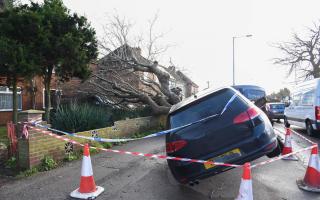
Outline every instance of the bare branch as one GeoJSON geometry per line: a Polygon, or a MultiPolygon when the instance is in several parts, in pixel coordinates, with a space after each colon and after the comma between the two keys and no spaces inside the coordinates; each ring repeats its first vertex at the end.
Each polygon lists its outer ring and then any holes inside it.
{"type": "Polygon", "coordinates": [[[290,67],[288,71],[290,75],[294,71],[298,71],[306,77],[312,76],[315,78],[320,77],[320,68],[319,70],[320,62],[320,26],[314,24],[314,28],[308,28],[309,34],[309,38],[303,39],[296,33],[293,34],[293,41],[289,42],[278,43],[275,47],[279,49],[283,53],[283,57],[276,58],[273,60],[274,64],[278,64],[285,65],[290,67]]]}

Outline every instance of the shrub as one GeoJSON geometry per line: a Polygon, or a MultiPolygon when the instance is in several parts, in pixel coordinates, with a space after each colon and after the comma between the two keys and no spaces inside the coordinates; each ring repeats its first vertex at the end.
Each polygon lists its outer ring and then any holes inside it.
{"type": "Polygon", "coordinates": [[[158,129],[147,130],[145,131],[138,132],[133,135],[133,138],[139,138],[144,137],[146,136],[160,131],[163,130],[160,126],[158,129]]]}
{"type": "Polygon", "coordinates": [[[64,161],[68,162],[80,159],[80,158],[83,156],[79,154],[81,153],[76,152],[78,153],[73,152],[72,153],[68,153],[64,159],[64,161]]]}
{"type": "Polygon", "coordinates": [[[107,142],[103,142],[102,144],[103,148],[107,149],[112,148],[113,144],[112,146],[112,143],[107,142]]]}
{"type": "Polygon", "coordinates": [[[41,161],[41,163],[39,167],[39,170],[42,171],[48,171],[57,167],[57,164],[53,158],[49,156],[45,156],[41,161]]]}
{"type": "Polygon", "coordinates": [[[60,130],[71,132],[79,132],[89,130],[106,127],[111,125],[110,118],[110,114],[104,107],[91,105],[86,103],[79,104],[75,102],[71,102],[70,104],[62,105],[58,107],[54,116],[52,123],[53,127],[60,130]]]}
{"type": "Polygon", "coordinates": [[[19,176],[29,177],[30,176],[38,172],[38,169],[35,167],[32,168],[22,172],[20,172],[19,176]]]}
{"type": "Polygon", "coordinates": [[[11,157],[6,161],[5,166],[7,168],[12,169],[16,168],[17,164],[17,160],[16,157],[11,157]]]}

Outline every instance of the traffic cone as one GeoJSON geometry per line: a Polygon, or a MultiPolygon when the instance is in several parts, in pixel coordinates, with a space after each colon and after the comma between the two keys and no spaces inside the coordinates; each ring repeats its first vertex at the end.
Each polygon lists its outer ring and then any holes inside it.
{"type": "Polygon", "coordinates": [[[100,187],[101,186],[96,186],[93,175],[93,171],[92,168],[90,155],[89,146],[88,144],[85,144],[83,151],[83,156],[81,172],[80,187],[70,193],[70,196],[74,198],[84,199],[95,198],[99,195],[104,191],[104,188],[100,187]]]}
{"type": "Polygon", "coordinates": [[[251,174],[250,163],[245,163],[243,167],[243,173],[240,186],[239,193],[236,199],[234,200],[253,200],[252,182],[251,178],[251,174]]]}
{"type": "MultiPolygon", "coordinates": [[[[293,152],[292,149],[292,141],[291,143],[292,139],[291,132],[290,128],[286,128],[285,141],[285,143],[282,151],[282,155],[285,155],[293,152]]],[[[291,155],[289,156],[281,159],[286,160],[291,160],[295,161],[299,160],[293,155],[291,155]]]]}
{"type": "Polygon", "coordinates": [[[320,192],[320,162],[318,152],[318,146],[316,146],[312,148],[311,155],[309,161],[309,162],[305,176],[303,180],[301,179],[297,180],[297,184],[299,188],[307,191],[316,192],[320,192]]]}

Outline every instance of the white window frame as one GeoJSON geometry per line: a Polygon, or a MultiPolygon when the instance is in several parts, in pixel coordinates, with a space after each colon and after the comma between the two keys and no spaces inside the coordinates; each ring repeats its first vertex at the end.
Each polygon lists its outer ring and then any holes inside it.
{"type": "MultiPolygon", "coordinates": [[[[2,86],[0,87],[4,87],[7,89],[4,91],[0,91],[0,94],[12,94],[13,96],[13,92],[9,90],[11,89],[10,88],[6,86],[2,86]]],[[[19,95],[21,95],[21,109],[20,109],[18,104],[18,110],[21,111],[22,109],[22,96],[21,91],[16,93],[19,95]]],[[[12,109],[1,109],[0,107],[0,112],[11,111],[13,111],[13,107],[12,109]]],[[[21,88],[19,87],[16,89],[20,90],[21,88]]]]}
{"type": "MultiPolygon", "coordinates": [[[[45,91],[44,87],[42,92],[43,102],[43,109],[45,109],[45,91]]],[[[55,91],[55,93],[58,91],[60,91],[62,95],[62,90],[60,89],[50,89],[50,91],[55,91]]],[[[50,109],[54,108],[52,107],[52,105],[50,109]]]]}

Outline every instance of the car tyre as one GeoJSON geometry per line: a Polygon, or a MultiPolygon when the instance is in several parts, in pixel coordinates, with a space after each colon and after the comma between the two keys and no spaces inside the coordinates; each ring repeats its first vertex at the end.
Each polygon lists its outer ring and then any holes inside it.
{"type": "Polygon", "coordinates": [[[277,147],[271,152],[267,154],[268,159],[269,158],[272,158],[280,155],[282,150],[281,145],[280,146],[279,142],[277,138],[277,147]]]}
{"type": "Polygon", "coordinates": [[[310,120],[306,121],[306,127],[307,135],[309,136],[313,136],[315,132],[315,130],[314,130],[312,125],[310,121],[308,121],[310,120]]]}
{"type": "Polygon", "coordinates": [[[176,180],[171,171],[169,168],[166,168],[167,177],[170,184],[174,186],[180,186],[178,187],[183,186],[185,185],[181,183],[176,180]]]}
{"type": "Polygon", "coordinates": [[[286,117],[284,117],[284,124],[286,128],[290,128],[290,125],[286,117]]]}

